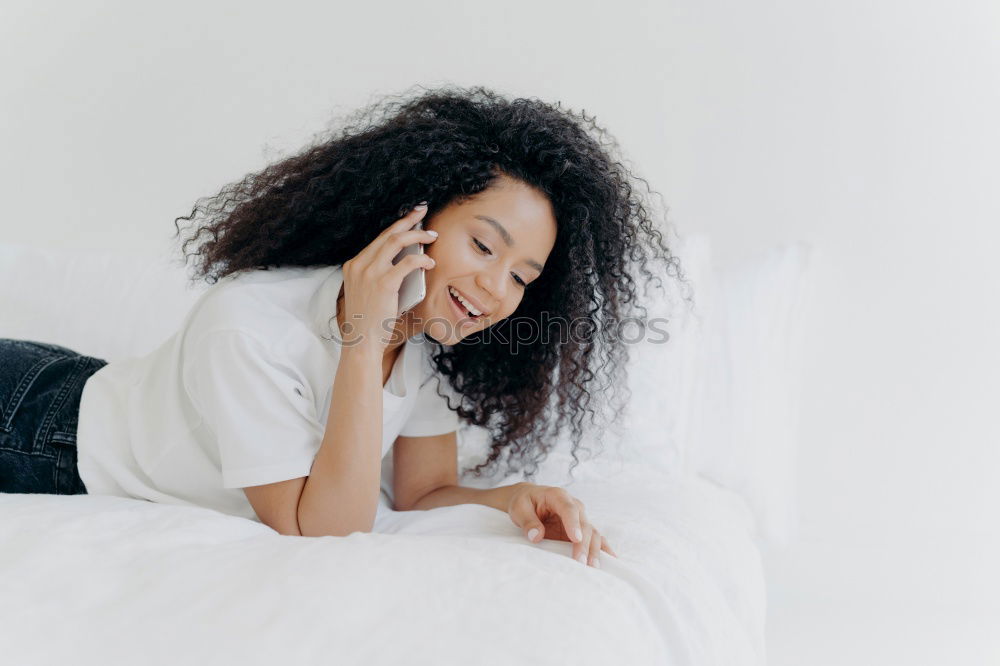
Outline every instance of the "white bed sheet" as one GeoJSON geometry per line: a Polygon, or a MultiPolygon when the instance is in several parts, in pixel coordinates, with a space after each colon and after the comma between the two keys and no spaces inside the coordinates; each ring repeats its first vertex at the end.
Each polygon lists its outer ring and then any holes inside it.
{"type": "Polygon", "coordinates": [[[701,478],[666,478],[628,465],[612,478],[580,480],[567,489],[586,504],[589,518],[607,536],[621,558],[604,555],[601,570],[571,560],[569,542],[529,543],[506,514],[482,505],[461,505],[425,511],[394,512],[382,498],[374,532],[318,538],[280,536],[265,525],[202,508],[164,505],[107,496],[0,495],[0,626],[5,664],[158,664],[219,663],[260,664],[620,664],[721,665],[764,664],[764,578],[749,508],[737,495],[701,478]]]}

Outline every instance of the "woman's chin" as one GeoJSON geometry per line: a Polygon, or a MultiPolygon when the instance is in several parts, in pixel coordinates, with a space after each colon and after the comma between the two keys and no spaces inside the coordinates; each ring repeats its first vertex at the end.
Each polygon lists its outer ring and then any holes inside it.
{"type": "Polygon", "coordinates": [[[450,318],[438,316],[433,316],[426,320],[423,330],[428,336],[444,345],[450,346],[455,344],[460,341],[463,336],[459,334],[454,323],[450,318]]]}

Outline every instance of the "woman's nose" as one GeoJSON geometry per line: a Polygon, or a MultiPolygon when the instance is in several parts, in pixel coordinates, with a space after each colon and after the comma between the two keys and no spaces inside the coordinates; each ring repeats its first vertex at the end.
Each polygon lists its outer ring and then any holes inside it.
{"type": "Polygon", "coordinates": [[[495,272],[483,272],[479,273],[478,280],[480,288],[492,299],[492,302],[483,304],[495,311],[505,300],[507,287],[502,278],[497,276],[495,272]]]}

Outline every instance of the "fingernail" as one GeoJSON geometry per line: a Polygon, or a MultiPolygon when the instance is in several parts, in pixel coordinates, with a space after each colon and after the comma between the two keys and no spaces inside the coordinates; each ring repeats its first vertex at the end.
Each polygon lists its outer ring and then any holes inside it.
{"type": "Polygon", "coordinates": [[[438,237],[439,233],[433,230],[426,230],[428,231],[426,232],[435,237],[438,237]]]}
{"type": "Polygon", "coordinates": [[[576,528],[574,533],[576,542],[577,541],[581,541],[582,539],[582,531],[580,528],[576,528]]]}
{"type": "Polygon", "coordinates": [[[576,559],[582,564],[586,565],[586,558],[584,554],[580,554],[576,559]]]}
{"type": "Polygon", "coordinates": [[[540,531],[536,528],[532,528],[527,534],[529,541],[534,541],[539,532],[540,531]]]}
{"type": "Polygon", "coordinates": [[[601,568],[600,559],[595,559],[593,563],[593,566],[596,568],[601,568]]]}
{"type": "Polygon", "coordinates": [[[417,209],[422,209],[427,207],[427,203],[428,202],[425,201],[421,202],[414,207],[417,209]]]}

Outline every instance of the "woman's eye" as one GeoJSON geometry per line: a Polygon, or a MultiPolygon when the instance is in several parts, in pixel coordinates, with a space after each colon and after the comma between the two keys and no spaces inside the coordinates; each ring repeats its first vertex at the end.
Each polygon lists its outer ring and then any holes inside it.
{"type": "MultiPolygon", "coordinates": [[[[473,241],[479,250],[484,254],[492,255],[492,252],[488,248],[475,238],[473,238],[473,241]]],[[[519,285],[523,287],[527,286],[525,282],[521,278],[515,274],[511,274],[519,285]]]]}

